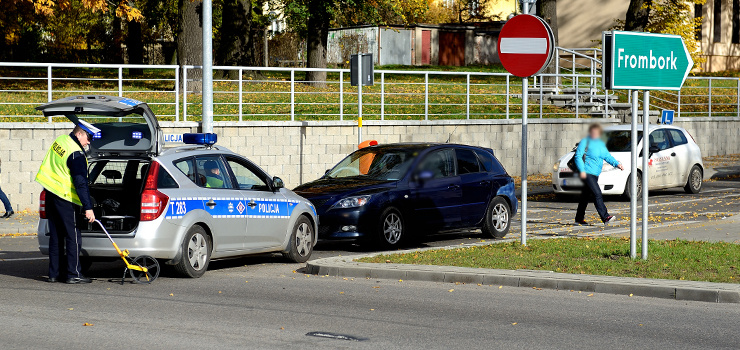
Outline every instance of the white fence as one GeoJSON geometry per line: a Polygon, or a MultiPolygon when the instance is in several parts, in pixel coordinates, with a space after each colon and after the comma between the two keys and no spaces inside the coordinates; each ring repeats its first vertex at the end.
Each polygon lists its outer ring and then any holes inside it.
{"type": "MultiPolygon", "coordinates": [[[[184,121],[201,119],[200,66],[27,63],[0,63],[0,122],[42,117],[33,107],[52,100],[78,94],[105,94],[129,97],[147,102],[162,120],[184,121]]],[[[363,118],[368,119],[422,120],[441,119],[498,119],[519,118],[521,111],[521,80],[505,72],[493,73],[457,71],[375,70],[375,85],[363,88],[363,118]]],[[[282,68],[276,67],[232,67],[214,66],[214,120],[334,120],[355,119],[357,115],[357,88],[350,86],[349,69],[282,68]],[[326,80],[306,81],[305,74],[310,71],[326,73],[326,80]]],[[[530,116],[544,118],[577,117],[607,117],[630,102],[628,92],[602,91],[599,62],[600,52],[594,49],[570,50],[560,49],[558,56],[558,70],[556,74],[545,74],[530,81],[530,116]]],[[[677,92],[657,91],[652,94],[652,109],[675,109],[681,116],[740,116],[740,78],[690,77],[682,90],[677,92]]]]}

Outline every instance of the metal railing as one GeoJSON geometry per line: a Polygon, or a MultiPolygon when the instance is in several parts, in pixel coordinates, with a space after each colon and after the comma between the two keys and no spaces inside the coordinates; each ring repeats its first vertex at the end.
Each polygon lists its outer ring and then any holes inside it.
{"type": "MultiPolygon", "coordinates": [[[[0,121],[25,120],[41,117],[34,107],[52,100],[77,94],[108,94],[138,99],[148,102],[161,120],[196,121],[201,119],[200,66],[25,63],[0,63],[0,121]]],[[[357,88],[350,85],[349,70],[275,67],[234,67],[214,66],[214,119],[227,121],[260,120],[338,120],[355,119],[357,115],[357,88]],[[306,80],[306,72],[325,73],[325,79],[306,80]]],[[[521,114],[521,80],[507,73],[375,70],[375,85],[363,88],[363,117],[370,120],[497,119],[519,118],[521,114]]],[[[563,62],[566,53],[570,55],[568,68],[561,66],[556,74],[541,74],[530,86],[530,116],[544,118],[580,117],[586,115],[593,117],[608,117],[613,115],[613,102],[629,102],[629,94],[619,91],[602,91],[598,49],[560,49],[561,55],[557,62],[563,62]],[[593,64],[584,65],[578,58],[592,60],[593,64]],[[545,83],[557,81],[557,90],[545,83]],[[574,88],[568,96],[556,94],[574,88]]],[[[680,116],[740,116],[740,78],[690,77],[681,92],[657,91],[652,94],[651,107],[658,109],[675,109],[680,116]]]]}
{"type": "Polygon", "coordinates": [[[0,121],[4,117],[38,115],[34,108],[38,105],[64,97],[81,94],[106,94],[129,97],[148,102],[154,112],[161,117],[172,117],[177,118],[180,114],[179,65],[139,65],[103,64],[32,63],[0,62],[0,121]]]}

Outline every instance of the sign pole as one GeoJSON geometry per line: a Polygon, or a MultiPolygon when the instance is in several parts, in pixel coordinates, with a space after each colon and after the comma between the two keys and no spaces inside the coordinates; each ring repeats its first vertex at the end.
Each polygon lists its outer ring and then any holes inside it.
{"type": "Polygon", "coordinates": [[[649,117],[650,91],[646,90],[643,94],[643,133],[642,168],[643,170],[642,177],[642,251],[641,255],[643,260],[648,259],[648,213],[649,181],[649,170],[648,161],[650,157],[649,148],[650,144],[649,129],[649,117]]]}
{"type": "Polygon", "coordinates": [[[639,92],[636,90],[632,90],[632,108],[631,131],[631,154],[630,177],[630,193],[632,194],[630,200],[630,255],[631,259],[636,259],[636,240],[637,200],[637,183],[638,179],[637,164],[638,144],[637,139],[638,135],[637,124],[637,120],[639,111],[638,106],[638,100],[639,92]]]}
{"type": "Polygon", "coordinates": [[[358,53],[357,59],[358,75],[358,147],[362,142],[362,88],[363,82],[362,63],[363,65],[362,57],[362,53],[358,53]]]}
{"type": "Polygon", "coordinates": [[[527,148],[528,140],[527,135],[528,93],[528,78],[524,77],[522,80],[522,140],[521,163],[521,177],[522,189],[521,200],[522,204],[521,215],[522,219],[521,226],[521,244],[526,247],[527,241],[527,148]]]}

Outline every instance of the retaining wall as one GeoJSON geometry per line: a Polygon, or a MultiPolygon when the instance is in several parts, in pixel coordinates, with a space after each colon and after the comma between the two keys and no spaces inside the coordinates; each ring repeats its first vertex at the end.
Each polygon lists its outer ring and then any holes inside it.
{"type": "MultiPolygon", "coordinates": [[[[357,147],[357,129],[355,122],[214,122],[214,130],[219,136],[219,144],[247,157],[262,167],[273,176],[280,176],[289,188],[317,178],[357,147]]],[[[364,121],[363,139],[374,139],[382,143],[405,142],[445,142],[450,136],[450,142],[490,147],[511,175],[520,175],[521,121],[507,120],[376,121],[364,121]]],[[[34,180],[37,170],[51,143],[58,135],[70,132],[72,123],[0,123],[0,158],[2,162],[0,177],[0,184],[17,210],[29,209],[37,211],[38,197],[41,188],[34,180]]],[[[616,119],[529,119],[529,173],[549,173],[555,161],[572,148],[585,133],[589,123],[598,121],[606,125],[618,124],[616,119]]],[[[740,153],[740,118],[714,118],[678,118],[676,124],[687,129],[693,136],[706,156],[740,153]]],[[[200,123],[161,122],[164,133],[197,132],[200,123]]]]}

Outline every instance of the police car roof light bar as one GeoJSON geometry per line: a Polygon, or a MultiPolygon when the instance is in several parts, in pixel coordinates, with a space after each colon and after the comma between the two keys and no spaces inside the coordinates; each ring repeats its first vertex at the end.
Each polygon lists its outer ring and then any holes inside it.
{"type": "Polygon", "coordinates": [[[213,133],[185,133],[182,137],[183,143],[188,144],[201,145],[210,146],[214,145],[217,141],[217,134],[213,133]]]}

